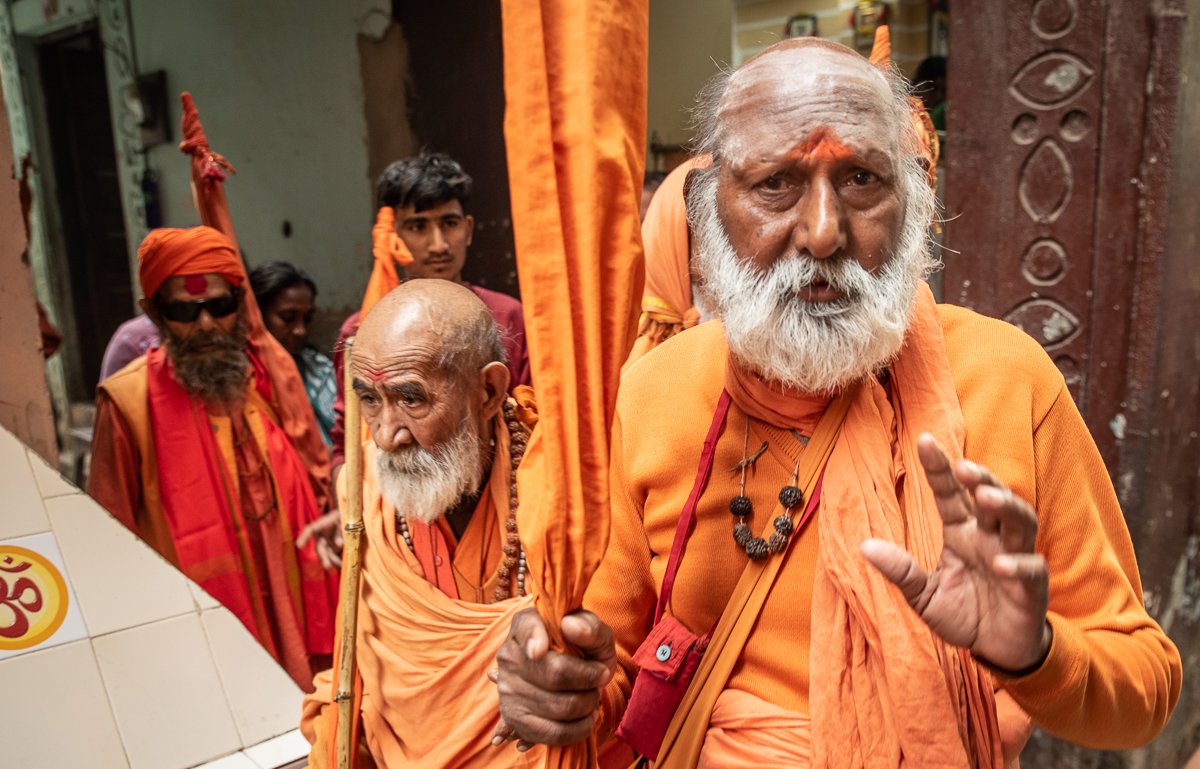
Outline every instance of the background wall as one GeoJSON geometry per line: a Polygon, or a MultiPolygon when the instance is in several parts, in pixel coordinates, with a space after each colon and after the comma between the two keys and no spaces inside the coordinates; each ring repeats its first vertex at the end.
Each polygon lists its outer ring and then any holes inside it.
{"type": "Polygon", "coordinates": [[[356,306],[370,270],[370,230],[373,214],[366,145],[367,134],[357,38],[360,26],[370,22],[373,4],[291,0],[209,0],[201,6],[182,0],[131,0],[130,9],[139,72],[166,70],[173,141],[150,150],[148,164],[159,173],[165,225],[188,226],[198,223],[190,196],[188,163],[178,150],[180,110],[178,92],[192,92],[214,150],[221,153],[238,169],[226,184],[233,220],[251,266],[273,259],[290,260],[310,272],[318,283],[323,310],[356,306]]]}
{"type": "MultiPolygon", "coordinates": [[[[731,61],[731,27],[733,16],[733,0],[653,0],[650,5],[648,104],[648,129],[662,144],[684,144],[690,142],[692,135],[689,129],[690,111],[697,94],[709,79],[731,61]]],[[[648,155],[647,170],[653,170],[653,158],[648,155]]]]}

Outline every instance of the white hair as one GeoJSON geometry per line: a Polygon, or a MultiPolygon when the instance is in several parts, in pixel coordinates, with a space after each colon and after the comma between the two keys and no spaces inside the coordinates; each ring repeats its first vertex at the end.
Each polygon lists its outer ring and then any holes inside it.
{"type": "Polygon", "coordinates": [[[376,455],[376,473],[381,495],[399,513],[430,524],[441,517],[466,495],[472,494],[480,488],[487,465],[489,447],[475,431],[469,419],[464,419],[452,437],[433,451],[415,444],[396,451],[378,451],[376,455]]]}
{"type": "Polygon", "coordinates": [[[855,259],[839,253],[821,260],[801,251],[781,256],[765,271],[739,256],[720,220],[716,197],[723,139],[716,109],[729,76],[720,75],[701,101],[701,125],[707,129],[699,147],[714,155],[713,166],[700,172],[688,193],[688,215],[697,243],[701,301],[723,320],[727,342],[734,358],[767,381],[805,392],[830,394],[888,363],[901,350],[919,285],[939,264],[930,249],[929,229],[936,209],[935,194],[926,181],[926,172],[914,152],[904,151],[916,137],[909,114],[908,86],[898,74],[884,74],[892,87],[894,115],[901,131],[913,134],[901,137],[895,171],[905,215],[892,252],[876,276],[869,272],[855,259]],[[836,302],[811,302],[800,299],[800,292],[819,277],[843,295],[836,302]]]}

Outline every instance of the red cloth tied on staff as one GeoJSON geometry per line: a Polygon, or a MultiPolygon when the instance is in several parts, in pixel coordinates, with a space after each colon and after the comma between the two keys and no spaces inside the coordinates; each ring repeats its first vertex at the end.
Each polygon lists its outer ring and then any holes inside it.
{"type": "MultiPolygon", "coordinates": [[[[323,441],[300,375],[293,358],[267,330],[253,293],[245,290],[242,298],[250,344],[269,381],[275,408],[287,436],[300,455],[307,470],[320,510],[328,509],[331,499],[330,466],[328,451],[323,441]]],[[[184,91],[180,96],[183,108],[181,152],[191,156],[192,188],[197,211],[203,224],[226,236],[226,246],[236,258],[240,274],[244,280],[245,271],[232,222],[223,185],[227,172],[234,172],[233,166],[223,157],[211,149],[192,96],[184,91]]]]}
{"type": "MultiPolygon", "coordinates": [[[[648,23],[647,0],[503,0],[502,5],[506,102],[505,131],[515,245],[533,380],[538,390],[540,421],[519,474],[520,500],[518,526],[529,564],[527,584],[557,647],[561,649],[560,618],[581,607],[584,591],[607,546],[609,530],[609,435],[621,367],[632,342],[641,291],[642,252],[638,211],[644,164],[648,23]]],[[[547,767],[594,766],[595,744],[547,750],[547,767]]]]}

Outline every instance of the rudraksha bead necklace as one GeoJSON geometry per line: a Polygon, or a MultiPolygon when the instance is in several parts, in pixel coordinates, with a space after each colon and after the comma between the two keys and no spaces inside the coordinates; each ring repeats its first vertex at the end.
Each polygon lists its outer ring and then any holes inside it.
{"type": "MultiPolygon", "coordinates": [[[[506,540],[502,550],[503,556],[496,572],[497,584],[493,598],[494,602],[500,602],[512,596],[515,576],[516,595],[521,596],[525,594],[526,558],[519,539],[516,517],[518,498],[516,475],[527,449],[528,435],[523,425],[516,417],[515,408],[511,400],[506,400],[503,405],[504,419],[509,431],[510,443],[509,506],[504,525],[506,540]]],[[[410,551],[414,551],[412,539],[405,516],[397,512],[396,517],[399,531],[410,551]]]]}
{"type": "Polygon", "coordinates": [[[747,417],[744,435],[743,458],[739,463],[740,471],[739,493],[730,502],[729,508],[736,521],[733,527],[733,537],[736,544],[743,549],[752,561],[760,561],[769,555],[783,552],[794,529],[791,513],[793,509],[803,504],[803,493],[798,486],[798,461],[794,470],[791,483],[780,490],[778,499],[785,511],[773,520],[774,531],[768,540],[753,535],[746,520],[753,512],[752,502],[745,494],[746,469],[766,450],[767,443],[750,459],[748,452],[749,422],[747,417]]]}

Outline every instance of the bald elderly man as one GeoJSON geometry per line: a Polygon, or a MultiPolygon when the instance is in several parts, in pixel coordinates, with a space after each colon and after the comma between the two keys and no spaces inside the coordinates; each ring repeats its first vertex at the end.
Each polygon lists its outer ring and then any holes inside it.
{"type": "MultiPolygon", "coordinates": [[[[500,331],[488,307],[470,290],[451,281],[410,281],[389,292],[366,316],[350,349],[349,366],[371,440],[365,447],[363,491],[365,535],[356,660],[360,676],[359,765],[422,767],[511,765],[511,757],[490,746],[498,707],[496,691],[485,675],[516,611],[532,604],[525,594],[525,562],[516,527],[516,475],[535,415],[527,388],[520,387],[508,398],[509,376],[500,331]]],[[[313,745],[310,766],[329,766],[335,723],[332,670],[316,677],[316,693],[305,701],[302,729],[313,745]]]]}
{"type": "Polygon", "coordinates": [[[547,632],[535,612],[521,612],[498,656],[503,735],[531,743],[565,744],[613,733],[661,766],[1000,767],[1016,759],[1033,723],[1066,740],[1097,748],[1131,748],[1151,740],[1167,721],[1180,691],[1179,653],[1145,610],[1131,541],[1105,468],[1056,366],[1036,343],[1011,325],[935,302],[922,279],[936,266],[927,239],[935,205],[919,157],[906,84],[840,45],[812,38],[777,43],[713,84],[701,109],[701,150],[714,158],[687,193],[703,297],[721,321],[684,330],[629,367],[623,379],[612,436],[612,544],[585,598],[586,612],[566,618],[562,632],[584,652],[584,660],[547,651],[547,632]]]}

